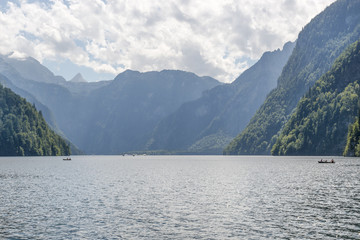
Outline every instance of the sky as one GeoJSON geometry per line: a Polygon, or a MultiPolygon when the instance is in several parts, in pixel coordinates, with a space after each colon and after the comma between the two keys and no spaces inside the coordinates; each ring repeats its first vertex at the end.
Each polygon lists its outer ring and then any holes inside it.
{"type": "Polygon", "coordinates": [[[189,71],[201,76],[211,76],[222,82],[232,82],[242,72],[257,61],[265,51],[281,49],[286,42],[296,40],[298,34],[307,23],[335,0],[181,0],[10,0],[0,0],[0,54],[5,54],[17,58],[34,57],[57,75],[63,76],[68,80],[78,73],[82,74],[87,81],[109,80],[127,69],[135,70],[143,72],[170,69],[189,71]]]}

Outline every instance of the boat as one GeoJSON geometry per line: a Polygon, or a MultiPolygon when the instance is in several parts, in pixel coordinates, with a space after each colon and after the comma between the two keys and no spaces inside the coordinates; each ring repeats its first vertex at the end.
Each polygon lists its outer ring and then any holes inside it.
{"type": "Polygon", "coordinates": [[[65,161],[71,161],[71,158],[69,157],[62,159],[65,161]]]}
{"type": "Polygon", "coordinates": [[[335,163],[335,161],[333,159],[331,160],[330,161],[321,159],[321,160],[317,162],[319,163],[335,163]]]}

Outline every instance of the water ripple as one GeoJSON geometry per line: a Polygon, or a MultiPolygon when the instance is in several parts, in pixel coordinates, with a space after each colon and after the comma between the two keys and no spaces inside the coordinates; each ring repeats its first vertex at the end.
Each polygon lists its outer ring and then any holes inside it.
{"type": "Polygon", "coordinates": [[[319,165],[316,158],[231,157],[215,156],[165,156],[159,157],[77,156],[70,162],[64,162],[59,158],[0,158],[0,239],[7,239],[359,239],[360,227],[360,165],[357,159],[336,158],[336,164],[326,165],[319,165]]]}

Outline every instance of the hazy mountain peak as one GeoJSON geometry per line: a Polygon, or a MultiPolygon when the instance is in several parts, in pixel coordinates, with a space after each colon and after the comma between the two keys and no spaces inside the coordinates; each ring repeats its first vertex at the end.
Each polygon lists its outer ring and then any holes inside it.
{"type": "Polygon", "coordinates": [[[126,80],[143,79],[156,79],[160,80],[171,79],[177,81],[183,81],[193,79],[202,79],[202,81],[206,81],[210,82],[215,85],[214,86],[219,84],[221,83],[217,80],[211,77],[206,76],[202,77],[199,76],[194,73],[180,70],[172,70],[166,69],[159,71],[140,72],[135,70],[132,70],[128,69],[121,73],[116,76],[114,80],[117,81],[121,80],[122,81],[126,80]]]}
{"type": "Polygon", "coordinates": [[[31,80],[38,82],[51,83],[61,83],[66,82],[64,78],[60,76],[56,76],[47,68],[39,62],[39,61],[32,57],[19,58],[6,56],[2,59],[20,74],[23,78],[31,80]]]}
{"type": "Polygon", "coordinates": [[[70,81],[71,82],[87,82],[89,81],[85,80],[81,74],[82,73],[79,73],[75,75],[70,81]]]}
{"type": "Polygon", "coordinates": [[[118,74],[114,79],[115,80],[121,79],[125,79],[131,77],[135,76],[133,75],[137,75],[142,74],[138,71],[136,71],[128,69],[118,74]]]}

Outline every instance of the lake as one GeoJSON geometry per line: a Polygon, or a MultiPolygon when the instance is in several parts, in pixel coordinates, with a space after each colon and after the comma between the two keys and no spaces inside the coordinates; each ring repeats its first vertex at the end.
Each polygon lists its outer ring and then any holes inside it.
{"type": "Polygon", "coordinates": [[[72,156],[72,161],[63,161],[61,157],[0,157],[0,239],[257,239],[360,239],[360,159],[335,157],[336,164],[318,164],[319,157],[219,156],[72,156]]]}

